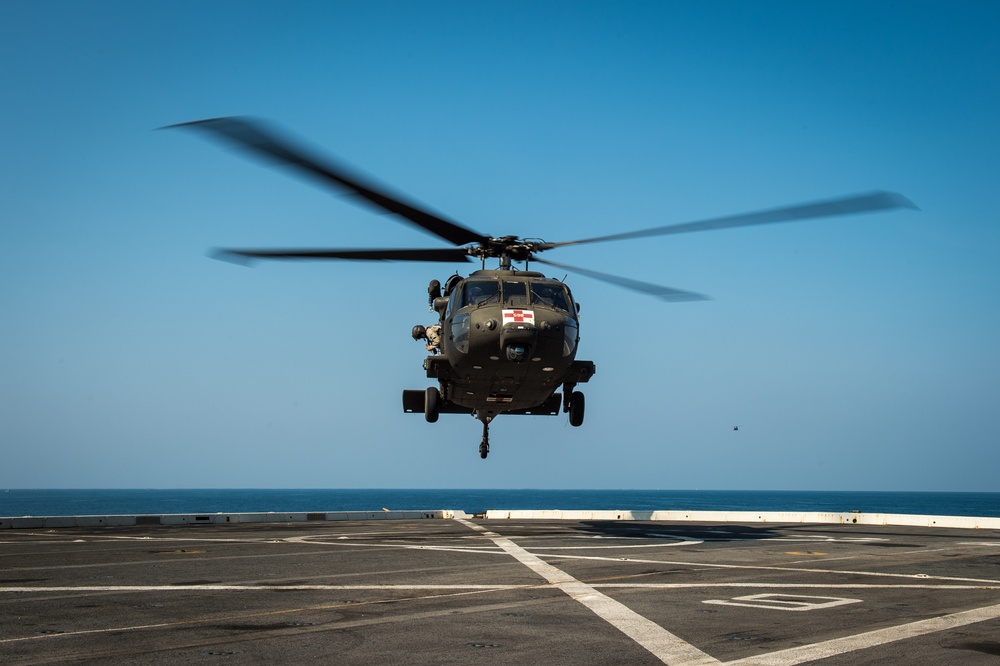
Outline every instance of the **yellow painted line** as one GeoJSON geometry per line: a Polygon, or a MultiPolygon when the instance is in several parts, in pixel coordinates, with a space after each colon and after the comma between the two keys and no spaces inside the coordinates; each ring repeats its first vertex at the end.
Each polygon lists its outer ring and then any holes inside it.
{"type": "Polygon", "coordinates": [[[802,556],[824,556],[829,554],[825,552],[811,551],[788,551],[784,553],[787,555],[802,556]]]}

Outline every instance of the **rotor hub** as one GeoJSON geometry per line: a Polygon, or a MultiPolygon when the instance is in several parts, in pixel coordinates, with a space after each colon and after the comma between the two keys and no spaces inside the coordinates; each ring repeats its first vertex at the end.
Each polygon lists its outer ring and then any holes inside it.
{"type": "Polygon", "coordinates": [[[488,258],[495,258],[500,260],[502,265],[509,266],[512,261],[523,262],[533,259],[533,255],[536,250],[536,244],[519,238],[515,236],[507,236],[498,238],[490,238],[469,249],[470,254],[484,260],[488,258]]]}

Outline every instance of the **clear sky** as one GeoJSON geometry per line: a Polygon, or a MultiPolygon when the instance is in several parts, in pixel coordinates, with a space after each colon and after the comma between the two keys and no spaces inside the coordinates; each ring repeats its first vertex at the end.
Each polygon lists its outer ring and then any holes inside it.
{"type": "Polygon", "coordinates": [[[0,487],[318,487],[954,490],[1000,491],[1000,219],[1000,6],[993,2],[89,2],[7,1],[0,6],[0,487]],[[444,415],[436,425],[401,411],[400,391],[429,386],[410,326],[431,321],[425,286],[461,267],[444,264],[264,263],[248,269],[205,257],[211,247],[435,247],[445,242],[186,132],[153,130],[168,124],[223,115],[264,117],[423,204],[483,233],[569,240],[882,189],[904,193],[922,209],[567,248],[546,254],[552,260],[707,294],[711,301],[668,304],[578,275],[567,279],[582,307],[580,358],[595,360],[584,427],[570,428],[565,417],[500,417],[493,423],[491,457],[479,459],[480,424],[469,417],[444,415]]]}

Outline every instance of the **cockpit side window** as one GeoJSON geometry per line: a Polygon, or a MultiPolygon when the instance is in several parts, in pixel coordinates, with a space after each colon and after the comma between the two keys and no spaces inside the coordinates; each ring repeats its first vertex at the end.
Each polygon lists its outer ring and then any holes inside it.
{"type": "Polygon", "coordinates": [[[499,294],[498,282],[494,281],[477,280],[471,281],[467,280],[463,286],[463,292],[462,307],[473,305],[479,305],[497,299],[499,294]]]}
{"type": "Polygon", "coordinates": [[[532,301],[534,304],[545,305],[565,311],[569,311],[568,299],[565,288],[560,284],[537,282],[533,282],[531,286],[532,301]]]}
{"type": "Polygon", "coordinates": [[[450,293],[449,300],[445,316],[450,317],[452,313],[459,309],[461,306],[461,296],[462,290],[459,285],[453,285],[452,290],[450,293]]]}
{"type": "Polygon", "coordinates": [[[520,281],[504,281],[504,303],[510,306],[523,307],[528,305],[526,282],[520,281]]]}

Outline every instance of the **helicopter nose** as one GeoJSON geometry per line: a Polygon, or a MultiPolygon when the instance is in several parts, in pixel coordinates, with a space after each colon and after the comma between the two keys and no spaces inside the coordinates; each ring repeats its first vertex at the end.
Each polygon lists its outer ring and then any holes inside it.
{"type": "Polygon", "coordinates": [[[521,362],[529,357],[530,351],[537,338],[537,330],[533,325],[525,323],[515,323],[504,326],[501,332],[501,346],[504,350],[508,360],[515,362],[521,362]]]}
{"type": "Polygon", "coordinates": [[[509,361],[516,362],[522,362],[528,358],[530,349],[527,345],[516,343],[512,343],[505,346],[506,356],[509,361]]]}
{"type": "Polygon", "coordinates": [[[504,327],[501,333],[501,343],[504,348],[513,344],[522,344],[528,346],[534,343],[537,337],[537,329],[533,326],[522,325],[518,326],[508,326],[504,327]]]}

